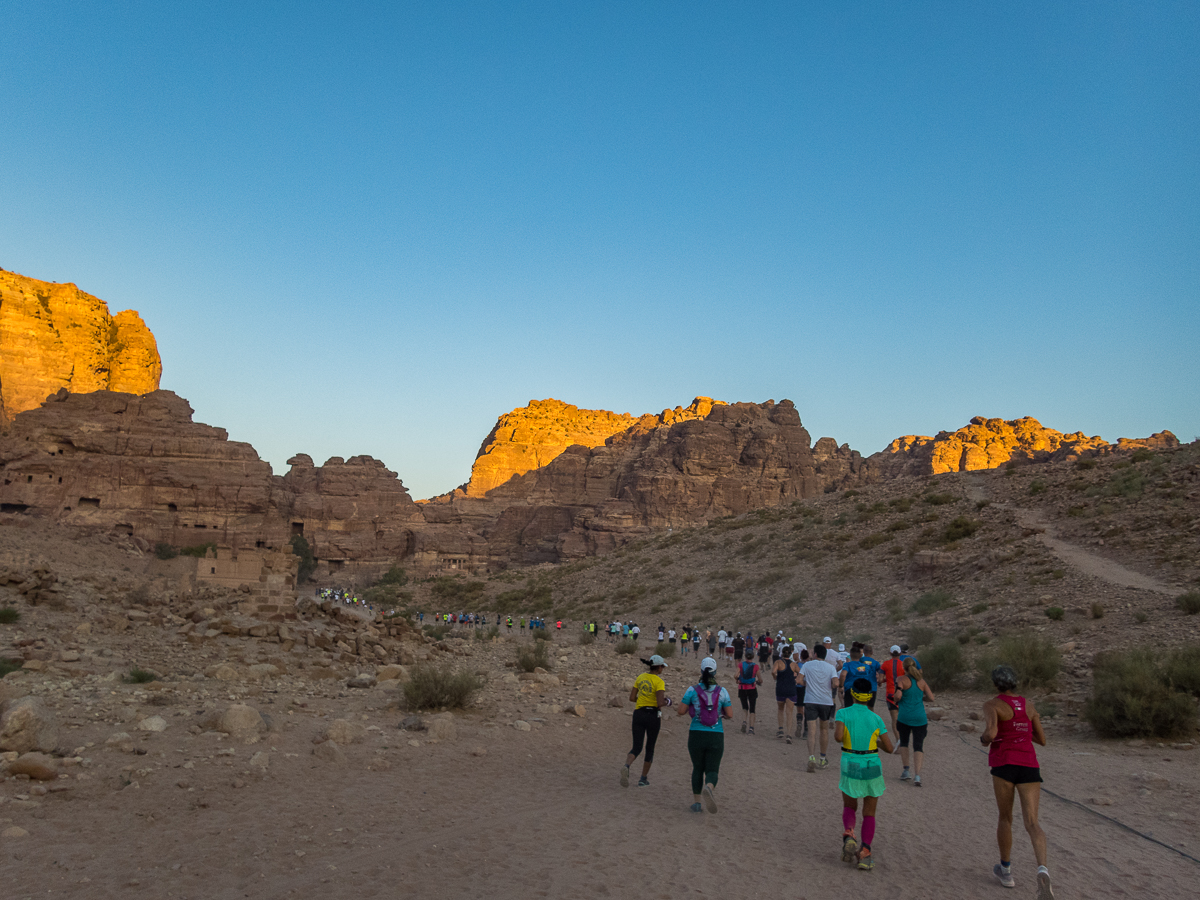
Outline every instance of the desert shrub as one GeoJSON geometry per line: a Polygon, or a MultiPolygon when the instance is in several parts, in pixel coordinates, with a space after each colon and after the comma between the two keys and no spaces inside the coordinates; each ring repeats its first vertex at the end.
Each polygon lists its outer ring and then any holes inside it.
{"type": "Polygon", "coordinates": [[[1045,483],[1039,479],[1035,479],[1030,483],[1029,492],[1032,495],[1037,495],[1045,492],[1047,488],[1045,483]]]}
{"type": "Polygon", "coordinates": [[[730,567],[726,567],[709,574],[711,580],[721,580],[725,581],[738,579],[742,574],[740,570],[730,567]]]}
{"type": "Polygon", "coordinates": [[[1136,463],[1147,461],[1153,458],[1154,454],[1150,449],[1144,447],[1136,450],[1131,457],[1131,462],[1136,463]]]}
{"type": "Polygon", "coordinates": [[[1045,609],[1045,615],[1050,619],[1054,621],[1059,621],[1064,618],[1065,612],[1063,608],[1058,606],[1052,606],[1045,609]]]}
{"type": "Polygon", "coordinates": [[[1061,665],[1061,656],[1054,644],[1049,640],[1030,633],[1010,633],[999,638],[993,649],[976,659],[978,689],[989,691],[993,689],[990,677],[991,670],[1001,663],[1011,666],[1017,674],[1020,689],[1049,686],[1058,675],[1061,665]]]}
{"type": "Polygon", "coordinates": [[[481,642],[487,642],[496,638],[499,634],[499,626],[491,626],[486,628],[477,628],[474,633],[474,640],[481,642]]]}
{"type": "Polygon", "coordinates": [[[0,624],[13,624],[20,620],[20,611],[10,607],[0,608],[0,624]]]}
{"type": "Polygon", "coordinates": [[[959,516],[952,520],[942,533],[942,541],[947,543],[971,537],[979,528],[979,523],[969,519],[963,516],[959,516]]]}
{"type": "Polygon", "coordinates": [[[1139,611],[1134,614],[1135,622],[1139,624],[1144,624],[1149,618],[1148,614],[1143,611],[1139,611]]]}
{"type": "Polygon", "coordinates": [[[446,635],[450,633],[451,629],[448,624],[429,624],[424,626],[424,632],[436,641],[442,640],[446,635]]]}
{"type": "Polygon", "coordinates": [[[1092,619],[1100,619],[1104,617],[1105,611],[1105,607],[1100,602],[1095,602],[1091,604],[1090,611],[1092,619]]]}
{"type": "Polygon", "coordinates": [[[1174,650],[1166,657],[1165,672],[1168,680],[1174,688],[1184,691],[1200,698],[1200,644],[1174,650]]]}
{"type": "Polygon", "coordinates": [[[156,673],[133,666],[123,678],[125,683],[136,684],[140,684],[152,682],[157,678],[156,673]]]}
{"type": "Polygon", "coordinates": [[[596,635],[590,631],[584,631],[579,637],[579,645],[585,646],[593,644],[596,639],[596,635]]]}
{"type": "MultiPolygon", "coordinates": [[[[491,605],[499,612],[510,613],[531,608],[537,609],[553,608],[553,595],[552,586],[547,582],[537,580],[533,577],[529,577],[524,588],[517,589],[499,594],[491,605]]],[[[616,596],[624,596],[619,591],[616,596]]]]}
{"type": "Polygon", "coordinates": [[[980,602],[972,606],[970,610],[972,614],[979,614],[987,611],[989,607],[989,603],[985,602],[980,602]]]}
{"type": "Polygon", "coordinates": [[[859,542],[860,549],[871,549],[890,540],[889,535],[882,533],[879,533],[863,537],[859,542]]]}
{"type": "Polygon", "coordinates": [[[1189,615],[1194,615],[1200,612],[1200,591],[1193,590],[1179,596],[1176,601],[1177,607],[1185,613],[1189,615]]]}
{"type": "Polygon", "coordinates": [[[900,621],[904,616],[906,609],[902,600],[898,598],[892,598],[886,602],[885,607],[888,614],[888,618],[892,621],[900,621]]]}
{"type": "Polygon", "coordinates": [[[906,512],[912,507],[913,501],[911,498],[905,497],[895,498],[889,501],[889,505],[897,511],[900,512],[906,512]]]}
{"type": "Polygon", "coordinates": [[[615,652],[619,654],[632,655],[637,651],[637,642],[630,638],[624,638],[615,644],[615,652]]]}
{"type": "Polygon", "coordinates": [[[481,581],[469,581],[465,579],[453,576],[440,576],[435,578],[431,587],[432,595],[445,603],[455,606],[470,606],[476,603],[482,596],[486,587],[485,583],[481,581]]]}
{"type": "Polygon", "coordinates": [[[942,589],[936,589],[919,596],[910,608],[919,615],[926,616],[938,611],[949,608],[954,605],[953,597],[949,592],[942,589]]]}
{"type": "Polygon", "coordinates": [[[982,499],[977,501],[975,505],[977,510],[981,510],[991,505],[992,501],[987,499],[982,499]]]}
{"type": "Polygon", "coordinates": [[[913,626],[906,631],[906,639],[911,652],[916,652],[919,648],[932,646],[936,642],[942,639],[942,634],[935,629],[924,626],[913,626]]]}
{"type": "Polygon", "coordinates": [[[664,641],[657,643],[655,653],[665,658],[674,657],[676,650],[676,646],[668,642],[664,641]]]}
{"type": "Polygon", "coordinates": [[[293,554],[299,558],[299,562],[297,574],[297,584],[303,584],[307,582],[316,568],[317,563],[310,546],[303,535],[293,535],[291,539],[291,547],[293,554]]]}
{"type": "Polygon", "coordinates": [[[409,679],[402,687],[408,709],[462,708],[468,705],[473,696],[482,686],[482,680],[473,673],[454,670],[447,666],[438,666],[427,664],[419,664],[412,669],[409,679]]]}
{"type": "Polygon", "coordinates": [[[0,657],[0,678],[4,677],[11,672],[19,670],[23,667],[24,661],[20,659],[0,657]]]}
{"type": "Polygon", "coordinates": [[[1093,696],[1084,707],[1083,716],[1100,735],[1107,737],[1149,736],[1167,738],[1185,734],[1195,729],[1197,719],[1196,706],[1188,694],[1174,688],[1171,684],[1160,654],[1150,649],[1140,648],[1126,651],[1114,651],[1098,654],[1095,661],[1093,696]]]}
{"type": "Polygon", "coordinates": [[[1127,468],[1117,472],[1113,476],[1103,488],[1103,493],[1108,496],[1117,497],[1134,498],[1139,496],[1143,493],[1145,485],[1145,477],[1141,471],[1131,468],[1127,468]]]}
{"type": "Polygon", "coordinates": [[[956,502],[957,498],[952,494],[941,492],[943,493],[931,493],[924,496],[924,502],[930,505],[938,506],[939,505],[945,505],[956,502]]]}
{"type": "Polygon", "coordinates": [[[551,667],[549,649],[544,641],[535,641],[531,644],[522,645],[518,648],[516,661],[518,669],[523,672],[532,672],[539,667],[548,671],[551,667]]]}
{"type": "Polygon", "coordinates": [[[935,692],[953,687],[967,669],[967,663],[960,643],[953,640],[941,640],[922,652],[920,659],[923,674],[927,682],[935,692]]]}
{"type": "Polygon", "coordinates": [[[406,570],[394,564],[376,583],[378,585],[389,585],[404,586],[408,581],[406,570]]]}
{"type": "Polygon", "coordinates": [[[1094,469],[1097,465],[1097,459],[1085,457],[1077,460],[1075,464],[1075,467],[1080,470],[1089,470],[1094,469]]]}
{"type": "Polygon", "coordinates": [[[167,543],[163,542],[158,542],[155,547],[155,554],[158,559],[163,560],[168,560],[178,557],[179,553],[174,547],[167,543]]]}

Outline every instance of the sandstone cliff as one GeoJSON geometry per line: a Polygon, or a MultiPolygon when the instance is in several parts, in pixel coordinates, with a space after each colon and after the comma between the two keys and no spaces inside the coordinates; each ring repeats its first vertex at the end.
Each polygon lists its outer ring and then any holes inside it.
{"type": "Polygon", "coordinates": [[[61,388],[80,393],[102,390],[141,394],[157,390],[161,374],[161,362],[154,337],[135,311],[128,310],[111,317],[105,302],[81,291],[74,285],[45,282],[0,270],[0,428],[6,425],[17,414],[36,407],[61,388]]]}
{"type": "Polygon", "coordinates": [[[926,475],[997,468],[1012,461],[1020,463],[1042,461],[1108,452],[1113,449],[1124,451],[1146,446],[1157,450],[1179,445],[1171,432],[1162,432],[1145,439],[1121,439],[1114,446],[1098,436],[1089,437],[1080,432],[1066,434],[1044,426],[1036,419],[1028,417],[1008,421],[996,418],[974,417],[968,425],[954,432],[942,432],[934,437],[909,435],[898,438],[882,451],[871,456],[868,461],[881,477],[895,477],[901,475],[926,475]]]}

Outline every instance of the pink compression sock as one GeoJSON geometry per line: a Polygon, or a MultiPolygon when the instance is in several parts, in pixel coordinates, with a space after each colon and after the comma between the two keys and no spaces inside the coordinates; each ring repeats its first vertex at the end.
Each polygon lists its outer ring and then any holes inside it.
{"type": "Polygon", "coordinates": [[[856,810],[847,807],[843,807],[843,822],[844,828],[852,831],[854,829],[856,822],[856,810]]]}
{"type": "Polygon", "coordinates": [[[872,844],[875,831],[876,821],[876,817],[864,815],[863,819],[862,838],[862,843],[868,847],[872,844]]]}

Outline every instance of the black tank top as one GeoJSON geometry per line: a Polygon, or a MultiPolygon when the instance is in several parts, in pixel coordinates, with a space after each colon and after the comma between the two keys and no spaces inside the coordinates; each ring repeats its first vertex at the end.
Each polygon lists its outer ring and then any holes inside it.
{"type": "Polygon", "coordinates": [[[796,680],[795,675],[789,663],[782,671],[778,673],[776,681],[776,688],[778,692],[785,694],[793,694],[796,690],[796,680]]]}

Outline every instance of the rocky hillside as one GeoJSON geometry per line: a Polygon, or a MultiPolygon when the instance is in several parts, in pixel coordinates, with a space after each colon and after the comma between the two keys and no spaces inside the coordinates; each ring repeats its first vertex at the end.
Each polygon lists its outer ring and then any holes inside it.
{"type": "Polygon", "coordinates": [[[1036,418],[1026,417],[1014,420],[974,417],[968,425],[953,432],[941,432],[935,437],[908,435],[897,438],[886,449],[869,457],[870,464],[880,476],[927,475],[994,469],[1009,463],[1042,462],[1054,459],[1068,459],[1107,452],[1113,449],[1132,450],[1142,447],[1162,450],[1179,445],[1175,435],[1165,431],[1144,439],[1121,439],[1114,446],[1098,436],[1087,437],[1082,432],[1064,433],[1043,426],[1036,418]]]}
{"type": "Polygon", "coordinates": [[[105,390],[142,394],[158,389],[162,368],[154,336],[133,309],[111,315],[105,302],[78,289],[75,285],[44,282],[0,269],[0,427],[6,426],[18,413],[38,407],[48,396],[63,388],[78,393],[105,390]]]}

